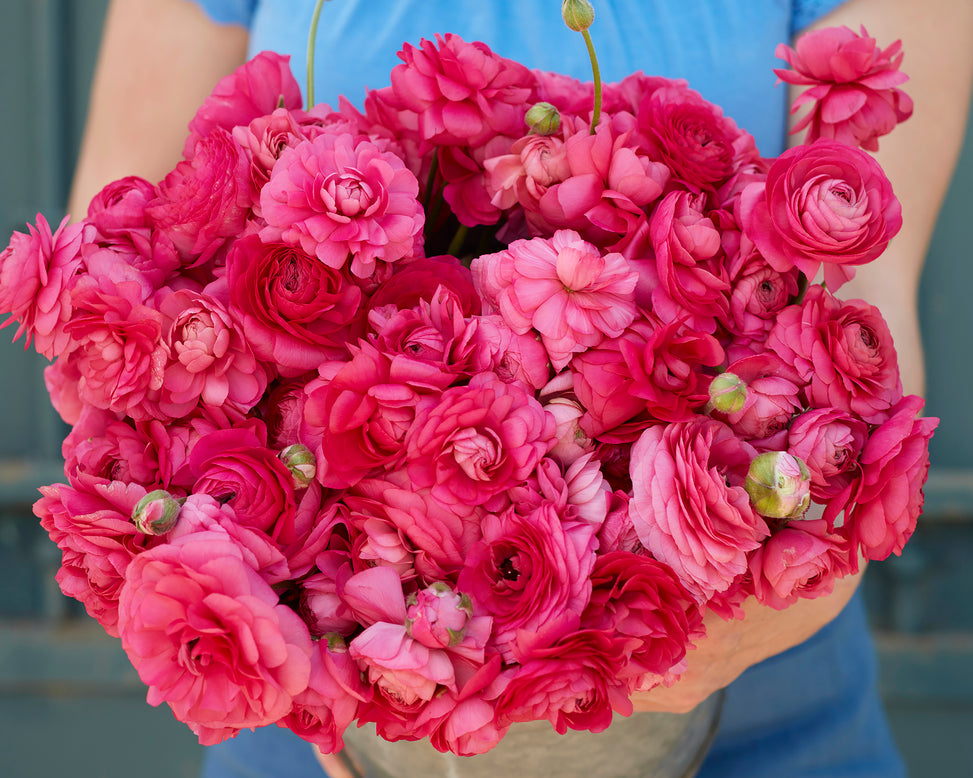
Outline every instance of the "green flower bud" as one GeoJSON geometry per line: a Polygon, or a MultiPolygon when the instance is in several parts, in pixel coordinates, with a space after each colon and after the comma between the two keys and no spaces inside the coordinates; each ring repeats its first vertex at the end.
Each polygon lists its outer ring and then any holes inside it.
{"type": "Polygon", "coordinates": [[[532,106],[525,114],[525,122],[531,133],[544,136],[553,134],[558,131],[561,123],[561,117],[555,106],[545,102],[539,102],[532,106]]]}
{"type": "Polygon", "coordinates": [[[594,18],[594,9],[591,3],[587,0],[563,0],[562,5],[562,17],[568,28],[576,32],[581,32],[586,30],[592,25],[594,18]]]}
{"type": "Polygon", "coordinates": [[[278,456],[285,464],[292,475],[296,489],[306,489],[316,476],[316,462],[314,454],[305,446],[301,444],[294,444],[282,450],[278,456]]]}
{"type": "Polygon", "coordinates": [[[172,530],[176,523],[181,509],[181,502],[164,490],[155,490],[145,495],[136,505],[132,514],[132,519],[138,530],[147,535],[163,535],[172,530]]]}
{"type": "Polygon", "coordinates": [[[742,410],[746,402],[747,396],[747,384],[734,373],[725,372],[715,377],[711,382],[708,389],[712,408],[722,413],[734,413],[742,410]]]}
{"type": "Polygon", "coordinates": [[[745,488],[756,511],[765,517],[781,519],[798,519],[803,517],[810,505],[810,473],[804,461],[786,452],[772,451],[760,454],[752,460],[745,482],[745,488]]]}

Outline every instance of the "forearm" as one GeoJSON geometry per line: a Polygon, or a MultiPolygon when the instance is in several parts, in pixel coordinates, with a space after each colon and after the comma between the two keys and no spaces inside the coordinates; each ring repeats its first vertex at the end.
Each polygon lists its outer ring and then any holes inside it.
{"type": "Polygon", "coordinates": [[[160,180],[178,162],[190,119],[218,80],[244,60],[248,33],[243,28],[213,24],[196,4],[182,0],[112,0],[109,6],[90,96],[88,116],[69,202],[69,211],[76,219],[85,215],[89,199],[110,181],[136,174],[152,181],[160,180]]]}

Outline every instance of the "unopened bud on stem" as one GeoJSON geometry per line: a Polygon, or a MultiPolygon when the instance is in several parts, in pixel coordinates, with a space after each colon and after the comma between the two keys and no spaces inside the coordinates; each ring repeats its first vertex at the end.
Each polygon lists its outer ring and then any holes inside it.
{"type": "Polygon", "coordinates": [[[745,488],[756,511],[765,517],[781,519],[798,519],[804,516],[810,505],[810,472],[803,460],[786,452],[770,451],[758,455],[751,463],[745,482],[745,488]]]}
{"type": "Polygon", "coordinates": [[[525,114],[525,122],[533,134],[546,136],[554,134],[560,128],[561,118],[557,108],[549,103],[540,102],[533,105],[525,114]]]}
{"type": "Polygon", "coordinates": [[[582,32],[588,29],[592,25],[594,18],[594,9],[591,3],[587,0],[563,0],[562,5],[562,17],[568,28],[576,32],[582,32]]]}
{"type": "Polygon", "coordinates": [[[153,535],[163,535],[172,530],[176,523],[181,509],[181,502],[164,490],[156,490],[146,494],[137,504],[133,510],[132,519],[138,530],[144,534],[153,535]]]}
{"type": "Polygon", "coordinates": [[[301,444],[293,444],[280,451],[279,457],[288,468],[294,480],[295,488],[302,489],[307,488],[316,476],[316,462],[314,454],[305,446],[301,444]]]}
{"type": "Polygon", "coordinates": [[[708,389],[712,408],[721,413],[735,413],[743,409],[747,398],[747,384],[735,374],[726,372],[715,377],[711,382],[708,389]]]}

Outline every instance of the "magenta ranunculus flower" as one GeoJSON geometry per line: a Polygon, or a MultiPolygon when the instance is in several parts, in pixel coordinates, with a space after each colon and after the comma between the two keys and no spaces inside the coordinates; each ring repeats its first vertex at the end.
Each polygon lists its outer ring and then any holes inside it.
{"type": "Polygon", "coordinates": [[[419,183],[399,157],[366,137],[336,132],[325,132],[282,153],[261,193],[261,209],[267,224],[259,233],[265,242],[281,241],[296,246],[336,270],[350,264],[351,273],[360,278],[369,278],[374,274],[377,262],[391,263],[421,253],[424,214],[418,199],[419,183]]]}
{"type": "Polygon", "coordinates": [[[221,532],[197,532],[174,540],[141,554],[128,569],[119,602],[119,630],[123,647],[148,689],[148,702],[154,706],[166,702],[179,720],[188,724],[204,745],[212,745],[235,735],[241,729],[272,724],[289,713],[295,696],[306,690],[310,678],[312,643],[306,626],[295,612],[281,603],[275,591],[247,564],[238,546],[221,532]]]}
{"type": "Polygon", "coordinates": [[[825,282],[834,291],[853,275],[852,267],[872,261],[883,252],[902,224],[901,206],[881,166],[867,153],[839,142],[822,139],[813,143],[788,149],[772,163],[765,182],[747,185],[740,196],[739,217],[743,230],[770,264],[782,273],[795,266],[811,280],[823,265],[825,282]]]}
{"type": "Polygon", "coordinates": [[[278,108],[293,110],[302,107],[300,87],[290,70],[289,57],[272,52],[265,51],[256,55],[220,81],[199,108],[189,125],[189,132],[184,153],[187,157],[191,155],[196,141],[219,128],[230,131],[235,127],[249,125],[253,120],[270,114],[278,108]]]}
{"type": "Polygon", "coordinates": [[[794,102],[792,113],[809,103],[812,107],[793,128],[794,134],[807,128],[806,142],[812,142],[818,138],[829,138],[872,151],[878,150],[878,138],[888,133],[898,124],[912,116],[913,104],[911,98],[899,88],[909,77],[898,69],[903,59],[900,40],[882,50],[873,39],[862,26],[860,35],[847,27],[829,27],[809,32],[799,37],[794,48],[780,43],[775,53],[794,70],[774,69],[781,81],[807,87],[794,102]]]}
{"type": "Polygon", "coordinates": [[[415,419],[406,436],[407,472],[417,488],[431,487],[433,495],[447,504],[481,505],[525,479],[554,443],[555,421],[530,394],[517,384],[504,382],[491,373],[473,376],[468,386],[451,387],[440,395],[422,398],[416,407],[415,419]]]}
{"type": "Polygon", "coordinates": [[[855,505],[847,511],[847,522],[852,540],[871,560],[881,560],[894,553],[898,556],[913,532],[924,501],[923,486],[929,469],[929,442],[939,418],[916,418],[923,406],[922,398],[910,395],[904,398],[892,408],[888,419],[872,432],[862,451],[860,459],[862,471],[861,481],[854,498],[855,505]]]}
{"type": "Polygon", "coordinates": [[[230,308],[239,318],[246,332],[249,345],[260,359],[275,366],[281,375],[292,376],[314,369],[323,361],[344,357],[344,343],[363,332],[361,306],[364,292],[346,268],[332,268],[298,248],[282,243],[264,243],[257,235],[248,235],[235,242],[227,256],[227,276],[230,308]]]}
{"type": "Polygon", "coordinates": [[[880,423],[886,417],[887,409],[902,397],[902,389],[894,344],[887,325],[878,309],[860,300],[841,301],[822,286],[812,284],[801,303],[790,306],[781,312],[766,344],[786,363],[794,367],[807,386],[805,393],[814,407],[833,407],[854,413],[870,423],[880,423]]]}
{"type": "Polygon", "coordinates": [[[242,233],[250,212],[249,164],[243,150],[227,130],[216,128],[196,143],[191,156],[178,164],[160,184],[158,197],[147,205],[146,212],[154,226],[173,243],[185,265],[192,267],[206,264],[231,239],[242,233]]]}
{"type": "Polygon", "coordinates": [[[70,290],[82,265],[83,224],[68,224],[67,216],[54,232],[43,215],[38,214],[36,226],[28,225],[28,233],[14,232],[7,247],[0,254],[0,310],[11,315],[1,326],[7,326],[16,321],[19,325],[13,340],[25,335],[25,349],[32,344],[38,352],[51,359],[65,351],[69,340],[63,327],[72,317],[70,290]]]}
{"type": "Polygon", "coordinates": [[[857,478],[859,470],[859,457],[868,436],[868,425],[859,418],[847,412],[832,408],[810,409],[796,416],[788,427],[787,440],[787,450],[805,462],[811,474],[811,495],[817,502],[824,502],[838,494],[857,478]]]}
{"type": "Polygon", "coordinates": [[[634,295],[637,273],[619,253],[603,254],[572,230],[560,230],[551,239],[515,240],[506,250],[473,259],[474,280],[481,293],[493,302],[503,318],[515,332],[524,333],[532,329],[539,333],[556,371],[565,366],[572,354],[597,345],[606,337],[617,337],[632,322],[636,313],[634,295]]]}
{"type": "Polygon", "coordinates": [[[739,436],[758,444],[754,441],[764,441],[781,432],[787,428],[793,415],[803,408],[802,390],[806,384],[795,368],[770,351],[741,358],[728,365],[726,372],[737,377],[747,389],[743,405],[738,411],[713,414],[730,425],[739,436]]]}
{"type": "Polygon", "coordinates": [[[670,566],[690,592],[701,602],[729,589],[737,578],[746,572],[748,554],[760,545],[769,532],[766,523],[752,508],[744,483],[750,463],[756,452],[721,422],[707,417],[697,417],[689,421],[649,427],[632,447],[631,466],[633,493],[630,509],[632,521],[644,546],[654,557],[670,566]]]}
{"type": "Polygon", "coordinates": [[[590,574],[595,561],[596,538],[592,526],[583,522],[561,522],[559,513],[550,502],[523,513],[511,508],[500,514],[489,514],[482,522],[483,539],[474,544],[458,577],[458,588],[469,595],[476,607],[493,616],[494,622],[492,642],[508,661],[536,645],[549,643],[568,630],[587,605],[591,591],[590,574]]]}

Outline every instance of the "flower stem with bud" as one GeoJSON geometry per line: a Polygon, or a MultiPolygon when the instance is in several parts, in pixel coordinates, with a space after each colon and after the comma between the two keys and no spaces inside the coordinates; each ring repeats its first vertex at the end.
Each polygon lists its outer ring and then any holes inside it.
{"type": "Polygon", "coordinates": [[[562,17],[566,25],[572,30],[581,33],[584,39],[592,66],[594,90],[594,104],[590,129],[590,133],[594,134],[600,119],[602,100],[602,85],[599,66],[593,42],[588,31],[594,19],[594,9],[589,0],[562,0],[562,17]]]}

